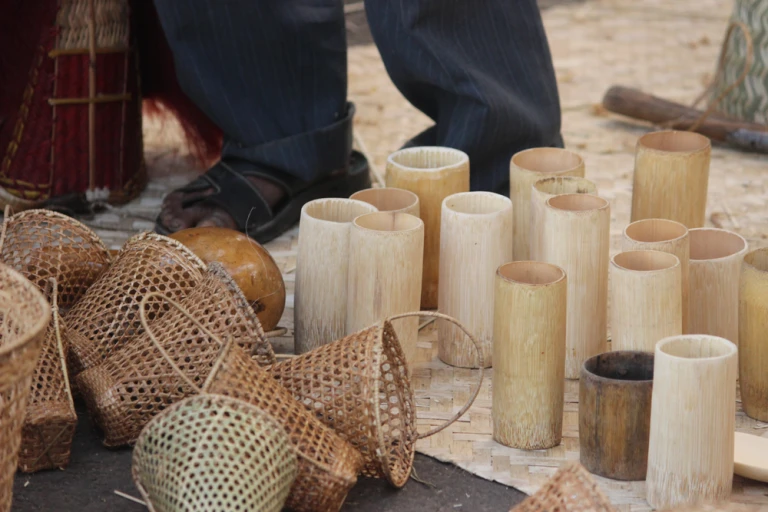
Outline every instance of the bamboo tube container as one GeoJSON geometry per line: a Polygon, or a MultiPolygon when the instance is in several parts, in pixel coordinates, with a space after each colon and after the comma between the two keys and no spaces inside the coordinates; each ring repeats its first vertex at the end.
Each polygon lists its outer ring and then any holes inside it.
{"type": "Polygon", "coordinates": [[[611,311],[610,317],[612,350],[654,352],[655,346],[660,339],[682,334],[681,264],[678,258],[672,254],[656,251],[641,250],[624,252],[618,254],[612,258],[610,269],[611,311]]]}
{"type": "Polygon", "coordinates": [[[665,252],[675,255],[680,260],[681,277],[682,333],[687,335],[689,320],[689,274],[690,244],[689,231],[684,225],[678,222],[665,219],[643,219],[630,224],[624,229],[621,247],[623,251],[640,250],[651,250],[665,252]]]}
{"type": "MultiPolygon", "coordinates": [[[[455,318],[469,329],[480,343],[483,353],[483,360],[486,367],[492,366],[492,351],[494,307],[494,277],[499,266],[512,260],[512,235],[513,213],[510,198],[490,192],[467,192],[452,195],[444,199],[442,207],[440,268],[440,275],[438,307],[439,312],[455,318]]],[[[461,330],[448,321],[438,320],[438,356],[444,362],[453,366],[474,368],[477,364],[474,345],[461,330]]]]}
{"type": "Polygon", "coordinates": [[[438,301],[439,261],[440,247],[440,229],[442,201],[451,194],[469,191],[469,158],[463,151],[443,147],[414,147],[400,150],[390,155],[387,161],[386,174],[387,187],[401,188],[415,193],[419,199],[419,214],[424,223],[425,236],[421,304],[421,309],[436,309],[438,301]]]}
{"type": "Polygon", "coordinates": [[[607,312],[610,208],[608,201],[598,196],[582,194],[564,194],[547,199],[542,226],[542,261],[557,265],[564,269],[568,277],[568,295],[566,341],[566,379],[578,379],[584,360],[607,350],[607,312]]]}
{"type": "Polygon", "coordinates": [[[681,223],[690,229],[704,226],[707,197],[711,147],[709,138],[697,133],[685,131],[661,131],[649,133],[640,137],[637,143],[633,185],[631,221],[653,218],[659,218],[673,220],[681,223]]]}
{"type": "Polygon", "coordinates": [[[359,191],[350,196],[350,199],[362,201],[370,204],[376,207],[380,211],[401,212],[410,214],[419,217],[419,199],[417,195],[410,191],[402,189],[387,187],[382,188],[372,188],[359,191]]]}
{"type": "Polygon", "coordinates": [[[515,209],[514,220],[514,234],[513,241],[515,261],[526,260],[530,259],[531,199],[532,185],[543,178],[558,176],[571,176],[584,177],[585,169],[583,159],[577,154],[567,150],[558,148],[533,148],[516,153],[510,160],[510,196],[515,209]]]}
{"type": "Polygon", "coordinates": [[[737,363],[737,347],[725,338],[705,335],[683,335],[663,339],[656,346],[655,354],[648,464],[646,480],[647,500],[652,507],[659,509],[703,502],[726,501],[731,493],[734,465],[734,440],[737,363]]]}
{"type": "Polygon", "coordinates": [[[496,273],[495,284],[493,352],[494,368],[492,401],[493,439],[504,445],[525,450],[546,449],[559,445],[562,438],[564,395],[567,284],[566,273],[559,267],[546,263],[527,261],[508,263],[500,266],[496,273]]]}
{"type": "MultiPolygon", "coordinates": [[[[351,334],[375,324],[390,316],[402,313],[418,311],[421,294],[422,268],[424,245],[424,224],[418,217],[400,212],[375,212],[360,216],[353,221],[350,238],[349,273],[347,292],[347,309],[346,334],[351,334]]],[[[418,332],[418,316],[392,321],[410,367],[414,362],[418,332]]]]}
{"type": "Polygon", "coordinates": [[[540,261],[542,220],[546,201],[555,195],[568,194],[597,194],[597,187],[593,182],[585,178],[570,176],[555,176],[538,180],[532,185],[531,194],[531,208],[529,245],[530,249],[530,260],[540,261]]]}
{"type": "Polygon", "coordinates": [[[725,338],[738,345],[739,278],[744,257],[748,250],[746,239],[735,233],[721,229],[709,228],[690,229],[690,293],[689,298],[690,318],[689,331],[693,334],[706,334],[725,338]]]}
{"type": "Polygon", "coordinates": [[[739,298],[739,371],[742,405],[747,415],[760,421],[768,422],[768,341],[766,337],[768,333],[768,247],[750,252],[745,256],[741,271],[739,298]]]}

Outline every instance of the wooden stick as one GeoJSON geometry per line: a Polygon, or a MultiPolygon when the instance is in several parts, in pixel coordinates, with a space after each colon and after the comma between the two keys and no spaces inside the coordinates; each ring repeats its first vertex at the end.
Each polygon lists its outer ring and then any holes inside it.
{"type": "Polygon", "coordinates": [[[130,93],[124,94],[100,94],[92,97],[82,98],[52,98],[48,99],[48,104],[54,106],[65,105],[96,104],[123,101],[128,101],[132,98],[130,93]]]}
{"type": "Polygon", "coordinates": [[[359,191],[353,194],[350,198],[368,203],[376,207],[380,211],[401,212],[410,214],[419,217],[419,199],[417,195],[410,191],[402,189],[387,187],[389,188],[372,188],[359,191]]]}
{"type": "Polygon", "coordinates": [[[96,86],[96,65],[95,12],[95,0],[88,0],[89,13],[87,18],[89,53],[89,65],[88,69],[89,85],[88,120],[88,141],[89,163],[89,182],[88,189],[93,191],[96,187],[95,183],[96,163],[96,151],[95,132],[96,128],[95,111],[96,86]]]}
{"type": "Polygon", "coordinates": [[[765,339],[768,334],[768,247],[750,252],[745,256],[741,271],[739,299],[739,374],[741,390],[742,405],[746,414],[751,417],[764,422],[768,422],[768,344],[765,339]]]}

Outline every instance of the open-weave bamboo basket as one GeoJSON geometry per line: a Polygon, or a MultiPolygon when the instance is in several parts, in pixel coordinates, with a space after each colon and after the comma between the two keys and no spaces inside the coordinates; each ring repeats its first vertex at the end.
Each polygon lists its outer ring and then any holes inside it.
{"type": "Polygon", "coordinates": [[[151,512],[257,511],[262,512],[279,512],[285,503],[297,472],[296,455],[286,433],[278,422],[259,409],[243,401],[221,396],[204,394],[188,398],[167,409],[153,419],[143,430],[133,451],[132,475],[135,483],[151,512]]]}
{"type": "MultiPolygon", "coordinates": [[[[153,233],[141,233],[127,241],[111,267],[91,286],[83,297],[64,317],[67,325],[68,359],[70,373],[74,376],[85,370],[102,362],[114,351],[142,332],[138,311],[142,299],[147,293],[160,292],[175,298],[182,298],[201,282],[206,267],[202,261],[184,246],[169,238],[153,233]]],[[[159,301],[150,304],[150,319],[161,316],[165,309],[159,301]]]]}
{"type": "Polygon", "coordinates": [[[10,511],[14,475],[17,467],[22,425],[25,417],[27,401],[31,385],[31,379],[41,350],[42,340],[51,317],[51,309],[44,295],[32,283],[19,273],[4,265],[0,265],[0,511],[10,511]]]}
{"type": "Polygon", "coordinates": [[[559,469],[551,479],[534,494],[510,510],[516,512],[615,512],[610,502],[597,487],[597,483],[591,475],[581,464],[571,463],[559,469]]]}
{"type": "MultiPolygon", "coordinates": [[[[104,362],[81,373],[76,379],[79,392],[85,399],[94,422],[104,430],[106,446],[118,446],[134,442],[143,428],[153,417],[167,407],[194,393],[196,389],[183,384],[145,330],[124,347],[114,352],[104,362]]],[[[253,356],[258,364],[267,365],[274,363],[274,354],[257,317],[238,287],[219,263],[211,263],[201,283],[191,291],[181,304],[184,309],[211,332],[219,336],[227,336],[253,356]]],[[[149,324],[154,334],[163,340],[163,348],[176,359],[188,358],[184,365],[198,387],[205,381],[214,362],[221,354],[221,347],[216,344],[178,309],[173,308],[149,324]]],[[[142,309],[139,317],[147,311],[142,309]]]]}
{"type": "Polygon", "coordinates": [[[55,278],[58,286],[58,303],[61,308],[68,309],[74,305],[110,264],[110,254],[98,236],[86,226],[70,217],[48,210],[28,210],[12,216],[7,208],[0,234],[0,258],[2,262],[18,271],[38,286],[41,290],[45,290],[50,278],[55,278]]]}
{"type": "Polygon", "coordinates": [[[478,342],[459,322],[448,316],[431,312],[418,312],[394,316],[379,324],[275,365],[270,371],[282,386],[289,390],[296,399],[361,452],[366,464],[363,472],[366,476],[387,478],[395,487],[402,487],[407,482],[412,468],[416,441],[439,432],[457,420],[469,409],[481,387],[483,375],[482,351],[478,342]],[[417,433],[413,391],[405,358],[392,321],[405,317],[418,315],[436,317],[453,323],[463,330],[475,346],[480,370],[479,383],[466,405],[446,423],[421,435],[417,433]]]}

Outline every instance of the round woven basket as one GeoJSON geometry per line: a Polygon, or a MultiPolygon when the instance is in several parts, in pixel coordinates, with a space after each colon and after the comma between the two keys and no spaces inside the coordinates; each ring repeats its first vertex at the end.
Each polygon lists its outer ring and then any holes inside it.
{"type": "Polygon", "coordinates": [[[596,482],[590,473],[581,465],[577,463],[571,463],[559,469],[551,479],[535,493],[510,510],[516,512],[549,512],[553,511],[566,512],[615,512],[607,497],[598,488],[596,482]]]}
{"type": "Polygon", "coordinates": [[[132,476],[150,512],[215,511],[245,511],[278,512],[282,509],[297,473],[296,455],[281,425],[261,410],[243,401],[216,395],[199,395],[184,400],[167,409],[148,424],[139,437],[133,452],[132,476]]]}

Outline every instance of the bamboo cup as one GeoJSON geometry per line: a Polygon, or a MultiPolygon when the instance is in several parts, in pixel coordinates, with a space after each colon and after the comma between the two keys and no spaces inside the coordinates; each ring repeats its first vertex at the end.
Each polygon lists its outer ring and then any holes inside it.
{"type": "Polygon", "coordinates": [[[738,345],[739,277],[744,256],[748,250],[748,245],[745,239],[736,233],[714,228],[690,229],[690,285],[689,300],[690,316],[689,331],[693,334],[706,334],[723,337],[738,345]]]}
{"type": "Polygon", "coordinates": [[[424,243],[423,277],[421,303],[421,309],[433,309],[437,307],[439,269],[441,208],[443,199],[452,194],[469,191],[469,157],[461,151],[443,147],[415,147],[401,150],[390,155],[387,161],[386,181],[387,187],[394,187],[408,190],[418,195],[420,216],[424,223],[425,238],[424,243]]]}
{"type": "Polygon", "coordinates": [[[624,229],[621,247],[623,251],[638,250],[651,250],[665,252],[675,255],[680,260],[681,277],[682,333],[688,333],[689,313],[689,276],[690,242],[688,229],[681,223],[665,219],[645,219],[631,223],[624,229]]]}
{"type": "Polygon", "coordinates": [[[372,188],[359,191],[350,196],[350,199],[362,201],[371,204],[379,211],[401,212],[410,214],[419,217],[419,199],[417,195],[411,191],[397,188],[386,187],[384,188],[372,188]]]}
{"type": "Polygon", "coordinates": [[[702,502],[726,501],[731,493],[734,465],[734,440],[737,361],[737,347],[724,338],[705,335],[683,335],[663,339],[656,345],[648,464],[646,482],[647,500],[652,507],[659,509],[702,502]]]}
{"type": "Polygon", "coordinates": [[[768,247],[750,252],[745,256],[741,271],[739,298],[739,375],[741,391],[742,405],[746,414],[752,418],[768,423],[768,247]]]}
{"type": "Polygon", "coordinates": [[[529,450],[550,448],[560,444],[562,436],[564,393],[567,281],[565,270],[547,263],[525,261],[508,263],[498,267],[495,279],[494,329],[493,344],[494,371],[492,401],[493,439],[500,443],[515,448],[529,450]]]}
{"type": "Polygon", "coordinates": [[[568,293],[566,341],[566,364],[565,377],[578,380],[583,362],[590,357],[606,351],[609,242],[610,209],[608,201],[598,196],[579,194],[564,194],[547,199],[542,226],[542,260],[562,267],[568,276],[568,293]]]}
{"type": "Polygon", "coordinates": [[[653,352],[658,341],[663,338],[682,334],[681,291],[681,267],[679,259],[672,254],[656,251],[629,251],[620,253],[612,258],[610,270],[611,310],[610,318],[612,350],[653,352]]]}
{"type": "Polygon", "coordinates": [[[689,228],[702,227],[705,222],[711,146],[709,139],[701,134],[685,131],[661,131],[649,133],[639,138],[637,145],[633,183],[631,221],[653,218],[659,218],[677,221],[689,228]]]}
{"type": "Polygon", "coordinates": [[[530,260],[540,261],[541,247],[541,235],[543,215],[546,201],[555,195],[568,194],[597,194],[597,187],[593,182],[585,178],[570,176],[556,176],[538,180],[532,185],[531,198],[530,237],[529,235],[530,260]]]}
{"type": "MultiPolygon", "coordinates": [[[[400,313],[418,311],[421,294],[422,268],[424,245],[424,223],[416,216],[399,212],[376,212],[363,215],[353,221],[350,238],[349,274],[347,293],[347,311],[346,328],[347,334],[352,334],[400,313]]],[[[410,368],[414,362],[418,332],[418,316],[392,321],[410,368]]]]}
{"type": "Polygon", "coordinates": [[[300,354],[340,338],[346,334],[348,261],[349,257],[349,235],[352,221],[359,215],[376,211],[376,207],[361,201],[346,199],[327,198],[310,201],[302,208],[299,232],[295,290],[294,321],[295,352],[300,354]]]}
{"type": "Polygon", "coordinates": [[[544,178],[555,176],[571,176],[584,177],[585,169],[583,159],[578,155],[568,150],[557,148],[534,148],[515,153],[510,162],[510,196],[515,209],[514,230],[514,261],[530,259],[530,248],[529,243],[531,216],[531,192],[533,184],[544,178]]]}

